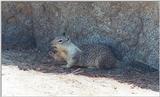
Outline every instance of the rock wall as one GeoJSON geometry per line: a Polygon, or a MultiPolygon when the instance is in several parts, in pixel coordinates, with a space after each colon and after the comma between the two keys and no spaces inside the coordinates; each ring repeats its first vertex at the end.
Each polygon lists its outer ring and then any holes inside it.
{"type": "Polygon", "coordinates": [[[5,48],[15,48],[19,47],[26,48],[31,48],[35,47],[35,42],[33,34],[33,20],[32,9],[31,5],[25,2],[21,3],[11,2],[2,2],[1,6],[2,8],[2,47],[5,48]]]}
{"type": "Polygon", "coordinates": [[[146,64],[155,68],[158,69],[159,63],[159,40],[159,7],[158,2],[111,2],[107,1],[93,2],[53,2],[2,2],[2,44],[5,47],[11,47],[16,46],[25,47],[33,47],[35,46],[44,52],[48,51],[49,43],[55,36],[60,35],[64,32],[69,35],[72,39],[77,45],[89,43],[103,43],[110,46],[114,52],[118,59],[123,61],[128,64],[129,63],[140,62],[138,63],[146,64]]]}

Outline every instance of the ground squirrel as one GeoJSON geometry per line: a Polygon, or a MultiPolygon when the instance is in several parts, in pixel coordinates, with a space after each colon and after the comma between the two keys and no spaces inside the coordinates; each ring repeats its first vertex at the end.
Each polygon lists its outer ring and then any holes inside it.
{"type": "Polygon", "coordinates": [[[116,67],[117,63],[117,59],[114,56],[110,48],[104,45],[100,44],[84,44],[78,47],[71,41],[69,37],[63,36],[58,36],[60,37],[56,37],[52,42],[51,40],[51,46],[53,49],[53,56],[55,60],[62,61],[66,61],[67,63],[68,64],[62,67],[64,67],[69,68],[73,66],[82,66],[90,68],[94,67],[99,68],[111,68],[116,67]]]}

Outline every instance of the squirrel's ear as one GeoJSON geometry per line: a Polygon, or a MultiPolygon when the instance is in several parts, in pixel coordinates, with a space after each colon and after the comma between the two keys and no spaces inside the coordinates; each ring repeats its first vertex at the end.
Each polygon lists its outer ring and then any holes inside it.
{"type": "Polygon", "coordinates": [[[70,38],[70,36],[68,34],[67,36],[65,32],[61,34],[69,40],[70,38]]]}
{"type": "Polygon", "coordinates": [[[64,36],[66,36],[66,33],[64,32],[61,34],[64,36]]]}
{"type": "Polygon", "coordinates": [[[69,41],[70,37],[67,35],[66,37],[67,37],[69,41]]]}

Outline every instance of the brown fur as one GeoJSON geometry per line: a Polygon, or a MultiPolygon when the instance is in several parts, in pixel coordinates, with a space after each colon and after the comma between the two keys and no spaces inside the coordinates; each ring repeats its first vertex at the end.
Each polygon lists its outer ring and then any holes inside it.
{"type": "Polygon", "coordinates": [[[67,39],[64,37],[57,38],[51,43],[53,43],[52,46],[54,46],[56,51],[53,56],[55,59],[60,61],[65,60],[67,63],[66,67],[69,68],[73,66],[74,65],[82,66],[87,67],[105,68],[112,68],[117,66],[117,60],[114,56],[111,50],[106,46],[102,44],[86,44],[79,47],[78,47],[71,42],[70,40],[66,41],[67,39]],[[62,41],[62,43],[59,43],[58,40],[61,39],[62,41]]]}

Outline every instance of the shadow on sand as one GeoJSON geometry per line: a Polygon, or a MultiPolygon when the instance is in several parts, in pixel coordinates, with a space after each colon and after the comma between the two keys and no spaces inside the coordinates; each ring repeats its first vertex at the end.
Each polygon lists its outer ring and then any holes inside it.
{"type": "Polygon", "coordinates": [[[95,69],[81,68],[79,69],[79,67],[74,67],[69,69],[65,69],[59,66],[60,65],[55,65],[55,63],[52,58],[48,56],[47,57],[43,57],[46,55],[39,54],[41,53],[37,50],[30,50],[26,51],[20,50],[2,50],[2,64],[5,65],[14,65],[18,66],[20,70],[30,70],[30,69],[45,73],[50,73],[63,74],[67,74],[72,73],[78,76],[78,75],[82,75],[90,77],[100,77],[98,78],[104,77],[111,78],[123,83],[133,84],[135,86],[142,87],[140,88],[150,89],[154,91],[159,91],[159,72],[157,71],[159,70],[150,72],[151,71],[145,72],[144,73],[142,68],[140,71],[140,69],[138,70],[130,66],[126,66],[122,68],[117,68],[105,70],[95,69]],[[75,70],[79,70],[80,71],[75,72],[75,70]],[[9,62],[12,61],[13,63],[9,62]]]}

